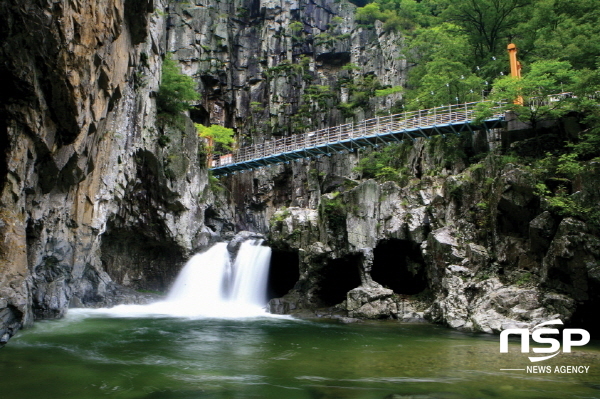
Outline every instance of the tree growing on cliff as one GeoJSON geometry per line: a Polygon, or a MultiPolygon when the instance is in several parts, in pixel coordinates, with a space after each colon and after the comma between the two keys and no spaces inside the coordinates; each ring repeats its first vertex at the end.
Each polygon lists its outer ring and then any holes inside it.
{"type": "Polygon", "coordinates": [[[211,125],[210,127],[199,124],[195,124],[196,129],[199,136],[206,139],[207,143],[205,147],[206,153],[206,159],[210,162],[213,155],[221,155],[229,153],[232,151],[232,147],[235,141],[234,138],[234,131],[232,129],[217,125],[211,125]]]}
{"type": "Polygon", "coordinates": [[[182,74],[177,66],[176,62],[168,54],[163,63],[161,81],[157,95],[157,106],[158,114],[164,116],[177,116],[182,112],[188,110],[192,107],[192,103],[198,101],[200,97],[196,90],[196,85],[193,79],[189,76],[182,74]]]}

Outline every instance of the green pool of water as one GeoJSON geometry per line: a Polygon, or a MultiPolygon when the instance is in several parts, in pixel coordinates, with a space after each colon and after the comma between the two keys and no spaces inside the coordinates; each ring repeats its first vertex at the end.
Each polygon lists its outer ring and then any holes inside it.
{"type": "Polygon", "coordinates": [[[600,344],[592,343],[569,354],[562,354],[542,363],[553,367],[562,365],[591,366],[587,374],[535,374],[522,371],[500,371],[501,368],[524,368],[531,364],[519,350],[517,342],[513,343],[508,354],[499,354],[498,336],[464,334],[438,326],[392,322],[348,324],[269,318],[239,320],[213,319],[194,320],[160,317],[136,318],[118,318],[97,314],[73,313],[63,320],[39,322],[33,328],[20,332],[0,353],[0,398],[221,398],[325,399],[442,398],[600,398],[600,344]]]}

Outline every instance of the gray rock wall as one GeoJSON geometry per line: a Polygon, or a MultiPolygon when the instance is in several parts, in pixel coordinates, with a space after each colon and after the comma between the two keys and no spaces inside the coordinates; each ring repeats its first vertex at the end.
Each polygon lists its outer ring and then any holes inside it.
{"type": "Polygon", "coordinates": [[[212,234],[203,224],[205,203],[210,202],[213,195],[207,187],[207,176],[198,159],[199,140],[190,121],[183,129],[172,129],[162,132],[157,126],[154,96],[159,85],[162,57],[166,47],[164,3],[160,0],[135,2],[124,0],[89,1],[0,2],[1,73],[6,84],[0,98],[0,141],[2,145],[0,212],[0,338],[3,343],[19,328],[37,318],[62,317],[69,306],[97,306],[144,299],[144,295],[123,288],[163,290],[169,284],[181,263],[191,251],[208,243],[212,234]],[[171,138],[167,145],[159,145],[159,137],[164,134],[171,138]]]}
{"type": "MultiPolygon", "coordinates": [[[[0,74],[4,79],[0,105],[0,345],[35,318],[62,317],[69,306],[98,306],[146,299],[143,295],[127,289],[165,290],[186,257],[215,240],[246,230],[268,234],[277,251],[298,258],[298,281],[288,295],[271,302],[277,312],[336,305],[331,312],[363,318],[395,317],[406,320],[428,319],[458,328],[493,332],[512,325],[530,325],[549,317],[570,318],[581,305],[597,303],[599,247],[596,232],[588,223],[545,212],[526,173],[513,165],[501,165],[492,154],[481,167],[467,169],[465,159],[448,157],[441,145],[417,141],[405,157],[409,177],[402,184],[364,179],[353,170],[362,154],[346,154],[283,165],[222,180],[222,189],[213,189],[199,155],[201,145],[191,121],[235,127],[239,145],[370,117],[397,104],[402,94],[374,97],[377,88],[404,84],[407,66],[400,56],[403,39],[398,33],[384,32],[379,24],[369,31],[355,24],[353,4],[335,0],[263,1],[247,0],[172,2],[161,0],[84,0],[45,2],[0,0],[0,74]],[[159,85],[162,56],[171,51],[185,73],[194,78],[203,97],[180,127],[163,127],[157,122],[154,98],[159,85]],[[407,284],[428,284],[422,296],[405,292],[400,282],[394,289],[383,287],[401,269],[407,284]],[[396,244],[402,250],[396,262],[382,261],[396,244]]],[[[477,135],[464,146],[469,152],[494,150],[498,139],[496,131],[477,135]]],[[[600,198],[596,174],[583,179],[581,194],[592,203],[600,198]]]]}
{"type": "Polygon", "coordinates": [[[393,105],[400,98],[399,94],[376,99],[372,89],[367,100],[353,108],[350,116],[338,108],[339,104],[353,101],[350,85],[361,83],[365,76],[373,76],[380,85],[397,86],[405,81],[406,62],[400,58],[402,38],[399,34],[383,32],[379,23],[375,30],[364,30],[354,22],[355,6],[345,1],[324,0],[264,1],[236,0],[217,2],[196,0],[189,3],[171,3],[167,31],[168,47],[185,66],[186,73],[195,77],[204,96],[201,107],[191,115],[197,122],[222,124],[237,128],[240,143],[257,142],[266,138],[337,125],[352,117],[374,116],[375,110],[393,105]]]}
{"type": "MultiPolygon", "coordinates": [[[[221,235],[230,236],[246,227],[266,232],[270,215],[291,196],[302,205],[318,203],[318,191],[305,198],[305,190],[288,194],[288,188],[266,178],[250,185],[273,185],[277,197],[269,209],[259,199],[247,218],[238,213],[251,204],[244,181],[233,183],[232,196],[212,190],[198,157],[200,143],[189,120],[185,127],[163,129],[157,123],[154,97],[159,85],[162,56],[173,51],[184,72],[196,78],[203,101],[189,114],[195,122],[224,124],[238,129],[240,143],[335,124],[346,118],[336,104],[352,99],[348,88],[337,84],[341,78],[351,83],[366,74],[377,74],[381,84],[396,85],[402,83],[404,63],[398,59],[395,43],[402,38],[379,31],[364,31],[353,24],[353,6],[345,2],[278,2],[230,1],[218,3],[111,0],[99,2],[79,1],[1,3],[1,71],[7,84],[0,97],[1,193],[0,336],[6,338],[35,318],[61,317],[69,306],[95,306],[136,299],[123,294],[123,286],[138,289],[165,290],[186,255],[221,235]],[[360,69],[341,69],[347,63],[359,65],[360,69]],[[300,29],[289,27],[295,21],[300,23],[300,29]]],[[[374,99],[356,106],[357,116],[372,115],[374,107],[392,99],[374,99]]]]}
{"type": "MultiPolygon", "coordinates": [[[[274,176],[274,181],[288,173],[292,192],[299,187],[315,185],[313,202],[282,208],[271,216],[270,237],[272,245],[297,251],[300,263],[299,281],[289,294],[272,302],[272,311],[279,312],[306,309],[319,313],[364,318],[396,318],[406,320],[426,319],[463,330],[496,333],[506,328],[531,327],[543,321],[558,318],[570,322],[594,324],[589,310],[599,303],[597,273],[600,255],[596,228],[592,223],[558,215],[547,210],[535,193],[535,180],[524,170],[512,164],[505,164],[501,155],[491,152],[480,162],[466,166],[464,157],[449,163],[440,142],[417,141],[406,154],[405,162],[409,167],[408,178],[399,183],[360,179],[348,170],[340,176],[331,177],[330,171],[321,174],[318,182],[313,182],[295,165],[274,176]],[[339,281],[358,272],[361,278],[333,308],[324,298],[321,291],[328,283],[322,268],[336,260],[349,260],[356,256],[359,262],[345,261],[345,267],[337,270],[339,281]],[[418,286],[424,279],[427,283],[420,293],[411,292],[411,287],[418,286]],[[340,184],[325,191],[327,183],[335,180],[340,184]],[[381,252],[387,245],[388,255],[381,252]]],[[[587,177],[581,188],[581,194],[597,203],[597,178],[587,177]]],[[[465,151],[479,141],[475,136],[464,144],[465,151]]]]}

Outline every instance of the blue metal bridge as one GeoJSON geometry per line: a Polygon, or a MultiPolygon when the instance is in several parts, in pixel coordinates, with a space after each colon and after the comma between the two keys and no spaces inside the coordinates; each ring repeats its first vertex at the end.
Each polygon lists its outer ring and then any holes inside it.
{"type": "Polygon", "coordinates": [[[225,176],[238,173],[304,158],[318,158],[334,154],[350,152],[368,147],[375,147],[396,142],[401,142],[405,139],[429,138],[436,135],[454,134],[459,135],[463,132],[470,132],[501,127],[504,121],[504,114],[498,107],[492,116],[477,124],[474,123],[476,106],[481,103],[473,102],[408,112],[364,120],[358,123],[351,123],[268,141],[241,148],[234,153],[213,159],[210,168],[214,176],[225,176]]]}

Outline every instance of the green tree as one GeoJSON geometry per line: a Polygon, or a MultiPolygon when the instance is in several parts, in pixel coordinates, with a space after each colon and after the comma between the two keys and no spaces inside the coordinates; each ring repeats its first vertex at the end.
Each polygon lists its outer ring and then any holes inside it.
{"type": "Polygon", "coordinates": [[[576,84],[579,73],[573,69],[568,61],[545,60],[535,62],[526,70],[521,79],[506,77],[495,82],[490,99],[497,103],[503,103],[505,109],[515,112],[519,119],[530,124],[534,129],[540,121],[558,118],[576,108],[576,100],[570,95],[556,95],[565,91],[570,91],[576,84]],[[513,103],[520,95],[523,100],[523,105],[513,103]]]}
{"type": "Polygon", "coordinates": [[[517,26],[514,31],[515,40],[519,41],[519,47],[523,50],[522,55],[527,60],[532,62],[537,60],[552,59],[569,61],[575,69],[596,69],[600,54],[600,40],[589,40],[600,36],[600,9],[596,0],[535,0],[531,18],[523,19],[517,26]]]}
{"type": "Polygon", "coordinates": [[[367,25],[372,25],[376,20],[385,21],[389,17],[393,16],[393,13],[383,13],[378,3],[370,3],[356,10],[356,20],[360,23],[367,25]]]}
{"type": "Polygon", "coordinates": [[[356,17],[359,22],[366,25],[371,25],[377,20],[383,21],[385,31],[394,30],[400,30],[404,32],[409,32],[421,26],[429,26],[434,16],[434,10],[438,5],[436,0],[430,1],[402,0],[378,0],[357,9],[356,13],[356,17]]]}
{"type": "Polygon", "coordinates": [[[171,56],[168,54],[163,63],[162,69],[161,82],[157,95],[157,105],[158,113],[164,115],[176,116],[182,112],[192,108],[192,104],[200,99],[200,95],[196,92],[196,85],[193,79],[189,76],[182,74],[179,70],[176,61],[172,60],[171,56]]]}
{"type": "Polygon", "coordinates": [[[476,56],[480,61],[491,56],[496,56],[505,51],[505,46],[512,40],[512,31],[519,21],[526,18],[531,9],[532,0],[453,0],[448,2],[448,6],[443,13],[442,16],[460,26],[468,36],[476,56]]]}
{"type": "Polygon", "coordinates": [[[405,184],[408,179],[408,170],[406,166],[406,159],[407,155],[410,151],[410,144],[392,144],[379,149],[375,150],[362,157],[354,170],[362,175],[363,178],[374,178],[380,181],[395,181],[400,184],[405,184]]]}
{"type": "Polygon", "coordinates": [[[463,33],[457,25],[446,23],[428,28],[419,29],[411,41],[406,51],[408,60],[416,64],[409,74],[409,91],[406,96],[408,108],[414,109],[434,107],[451,103],[462,102],[475,101],[481,98],[482,91],[485,86],[484,80],[475,73],[471,67],[472,59],[465,55],[464,49],[469,47],[468,37],[463,33]]]}
{"type": "Polygon", "coordinates": [[[232,146],[235,142],[233,129],[232,129],[217,125],[212,125],[209,127],[199,124],[195,124],[199,136],[207,139],[209,143],[209,154],[213,153],[218,155],[228,153],[232,151],[232,146]]]}
{"type": "MultiPolygon", "coordinates": [[[[595,0],[374,0],[356,11],[357,20],[369,26],[379,19],[387,28],[403,30],[403,52],[409,66],[409,74],[403,97],[404,106],[409,109],[426,108],[452,103],[476,101],[489,94],[491,87],[495,87],[491,97],[495,100],[509,100],[508,108],[518,111],[520,118],[535,125],[542,120],[557,117],[571,110],[580,111],[589,118],[597,112],[597,102],[590,94],[600,86],[598,71],[600,64],[600,41],[591,39],[600,36],[600,8],[595,0]],[[511,41],[518,45],[523,78],[519,82],[506,77],[509,68],[506,47],[511,41]],[[577,92],[572,98],[555,97],[551,102],[541,103],[537,98],[566,91],[577,92]],[[519,92],[526,98],[525,107],[518,108],[512,102],[519,92]],[[409,29],[404,22],[407,18],[412,25],[409,29]]],[[[350,104],[341,104],[344,108],[355,108],[362,91],[356,90],[357,94],[350,104]]]]}

